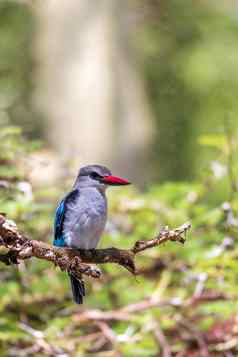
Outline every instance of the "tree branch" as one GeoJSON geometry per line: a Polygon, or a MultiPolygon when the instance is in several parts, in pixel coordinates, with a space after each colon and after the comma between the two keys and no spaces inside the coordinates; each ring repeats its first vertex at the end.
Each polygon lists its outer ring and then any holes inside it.
{"type": "Polygon", "coordinates": [[[2,215],[0,215],[0,261],[6,264],[16,264],[20,261],[34,257],[52,262],[62,270],[70,272],[77,277],[84,274],[94,278],[99,278],[101,274],[100,270],[87,264],[88,263],[104,264],[105,263],[115,263],[122,266],[135,275],[138,273],[134,261],[135,255],[147,249],[155,247],[167,241],[176,241],[181,243],[185,242],[187,232],[191,227],[191,223],[186,223],[179,227],[171,231],[167,227],[160,231],[158,235],[154,239],[142,241],[137,241],[133,247],[127,250],[114,248],[100,249],[78,250],[67,248],[58,248],[37,240],[32,240],[28,238],[20,232],[14,222],[7,219],[2,215]]]}

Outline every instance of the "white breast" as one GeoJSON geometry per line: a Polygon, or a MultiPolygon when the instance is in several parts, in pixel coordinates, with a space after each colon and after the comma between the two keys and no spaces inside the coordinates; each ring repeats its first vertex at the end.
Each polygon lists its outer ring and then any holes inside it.
{"type": "Polygon", "coordinates": [[[67,246],[84,249],[91,249],[96,248],[101,236],[104,229],[106,223],[107,213],[107,207],[106,198],[99,192],[95,189],[89,188],[81,191],[78,199],[68,206],[67,209],[64,226],[64,232],[67,246]]]}

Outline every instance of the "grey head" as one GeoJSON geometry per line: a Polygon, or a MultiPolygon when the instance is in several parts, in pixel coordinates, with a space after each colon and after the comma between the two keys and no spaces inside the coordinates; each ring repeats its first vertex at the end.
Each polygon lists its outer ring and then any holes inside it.
{"type": "Polygon", "coordinates": [[[103,192],[105,191],[108,186],[116,186],[127,185],[131,183],[127,180],[119,177],[113,176],[110,170],[104,166],[98,165],[94,164],[96,165],[88,165],[81,168],[77,177],[76,181],[74,185],[75,188],[80,187],[80,188],[85,187],[94,187],[98,189],[103,192]]]}

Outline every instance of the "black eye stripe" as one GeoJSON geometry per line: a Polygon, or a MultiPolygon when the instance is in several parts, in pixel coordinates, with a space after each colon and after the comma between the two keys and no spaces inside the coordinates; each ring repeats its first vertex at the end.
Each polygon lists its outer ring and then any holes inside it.
{"type": "Polygon", "coordinates": [[[91,172],[89,176],[94,179],[99,179],[103,177],[96,172],[92,172],[92,174],[91,172]]]}

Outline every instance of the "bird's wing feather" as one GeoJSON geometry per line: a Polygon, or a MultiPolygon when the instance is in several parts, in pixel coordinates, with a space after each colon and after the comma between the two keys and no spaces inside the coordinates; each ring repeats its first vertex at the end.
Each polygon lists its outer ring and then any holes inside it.
{"type": "Polygon", "coordinates": [[[55,216],[54,227],[54,240],[53,244],[56,246],[61,247],[65,246],[65,238],[63,232],[63,227],[65,215],[67,208],[67,203],[74,199],[75,195],[79,192],[77,190],[73,190],[62,199],[58,206],[56,210],[55,216]]]}

